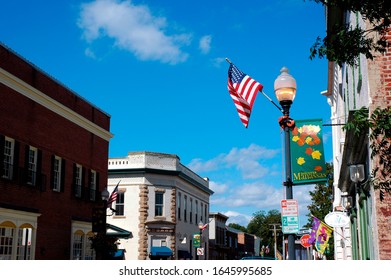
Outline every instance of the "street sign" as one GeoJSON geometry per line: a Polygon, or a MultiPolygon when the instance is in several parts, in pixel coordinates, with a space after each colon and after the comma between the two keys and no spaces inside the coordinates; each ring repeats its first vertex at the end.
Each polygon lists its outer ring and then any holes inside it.
{"type": "Polygon", "coordinates": [[[281,202],[282,227],[282,232],[285,234],[297,233],[299,230],[298,206],[298,204],[297,200],[291,199],[283,199],[281,202]]]}
{"type": "Polygon", "coordinates": [[[200,247],[201,243],[201,235],[199,234],[194,234],[193,237],[193,247],[198,248],[200,247]]]}
{"type": "Polygon", "coordinates": [[[197,255],[199,256],[203,256],[204,254],[204,248],[197,248],[197,255]]]}
{"type": "Polygon", "coordinates": [[[329,212],[325,217],[325,223],[332,227],[342,227],[346,226],[350,223],[350,219],[348,215],[344,212],[329,212]]]}
{"type": "Polygon", "coordinates": [[[283,216],[282,219],[282,230],[284,234],[295,233],[297,233],[299,230],[299,221],[298,216],[283,216]]]}
{"type": "Polygon", "coordinates": [[[293,199],[283,199],[281,202],[282,216],[298,216],[298,201],[293,199]]]}
{"type": "Polygon", "coordinates": [[[311,246],[310,242],[309,244],[308,241],[310,239],[310,235],[309,234],[305,234],[300,238],[300,242],[303,247],[307,248],[311,246]]]}

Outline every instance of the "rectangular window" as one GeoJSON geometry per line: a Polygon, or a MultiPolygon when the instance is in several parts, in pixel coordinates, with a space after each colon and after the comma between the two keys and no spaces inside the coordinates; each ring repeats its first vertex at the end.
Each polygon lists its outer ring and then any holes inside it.
{"type": "Polygon", "coordinates": [[[38,152],[36,148],[30,146],[28,149],[27,164],[27,184],[35,186],[36,185],[37,165],[38,152]]]}
{"type": "Polygon", "coordinates": [[[74,180],[75,184],[74,188],[75,193],[75,197],[79,197],[79,199],[82,195],[82,166],[78,164],[76,164],[75,167],[75,172],[74,176],[75,176],[74,180]]]}
{"type": "Polygon", "coordinates": [[[198,213],[199,211],[198,206],[199,208],[198,204],[198,200],[196,200],[195,203],[195,222],[198,223],[199,222],[198,217],[198,213]]]}
{"type": "Polygon", "coordinates": [[[185,194],[184,199],[184,221],[187,222],[187,197],[185,194]]]}
{"type": "Polygon", "coordinates": [[[13,179],[13,171],[14,151],[14,147],[15,143],[14,139],[9,138],[5,136],[4,147],[4,151],[3,170],[3,177],[7,179],[13,179]]]}
{"type": "Polygon", "coordinates": [[[178,220],[181,220],[181,205],[182,197],[181,193],[178,193],[178,197],[177,206],[178,207],[177,214],[178,220]]]}
{"type": "Polygon", "coordinates": [[[191,197],[190,199],[190,212],[189,210],[190,214],[190,218],[189,222],[192,223],[193,221],[192,222],[193,214],[193,201],[191,197]]]}
{"type": "Polygon", "coordinates": [[[163,208],[164,194],[161,192],[155,192],[155,216],[163,216],[163,208]]]}
{"type": "Polygon", "coordinates": [[[124,204],[125,206],[124,200],[125,196],[125,192],[121,191],[122,192],[118,192],[116,200],[115,209],[116,210],[115,215],[118,216],[124,216],[124,204]]]}
{"type": "Polygon", "coordinates": [[[61,190],[61,179],[62,173],[61,175],[62,167],[62,160],[60,157],[56,156],[54,157],[53,168],[53,190],[56,191],[60,192],[61,190]]]}
{"type": "Polygon", "coordinates": [[[203,204],[201,201],[201,205],[199,206],[201,206],[200,211],[200,215],[201,213],[200,217],[200,221],[205,221],[203,218],[203,214],[202,216],[203,210],[203,204]]]}
{"type": "Polygon", "coordinates": [[[96,199],[97,181],[97,175],[96,171],[92,170],[91,171],[90,177],[89,192],[89,197],[90,201],[95,201],[96,199]]]}

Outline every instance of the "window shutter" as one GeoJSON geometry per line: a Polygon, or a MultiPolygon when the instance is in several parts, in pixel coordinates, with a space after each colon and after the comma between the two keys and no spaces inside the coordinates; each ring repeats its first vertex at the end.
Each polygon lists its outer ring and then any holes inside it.
{"type": "Polygon", "coordinates": [[[37,168],[36,173],[37,171],[37,185],[41,191],[43,191],[47,188],[46,187],[45,185],[46,183],[43,177],[42,170],[42,151],[38,149],[37,160],[37,168]]]}
{"type": "Polygon", "coordinates": [[[100,173],[98,172],[96,172],[96,184],[95,197],[95,201],[98,201],[99,199],[98,193],[99,195],[100,193],[100,173]]]}
{"type": "Polygon", "coordinates": [[[5,136],[0,134],[0,177],[2,177],[4,172],[4,150],[5,140],[5,136]]]}
{"type": "MultiPolygon", "coordinates": [[[[72,172],[72,185],[71,190],[72,196],[75,196],[76,194],[76,170],[77,166],[76,163],[73,163],[72,172]]],[[[63,185],[63,183],[60,184],[63,185]]],[[[61,173],[63,172],[62,170],[61,173]]]]}
{"type": "Polygon", "coordinates": [[[65,159],[62,159],[61,166],[61,181],[60,185],[61,183],[60,190],[62,192],[64,192],[65,186],[65,173],[66,169],[65,166],[66,162],[65,159]]]}
{"type": "Polygon", "coordinates": [[[31,146],[27,145],[25,147],[24,161],[24,165],[23,174],[20,175],[22,175],[23,183],[27,183],[28,175],[29,157],[29,153],[30,147],[31,146]]]}
{"type": "MultiPolygon", "coordinates": [[[[19,142],[15,140],[14,143],[14,149],[13,166],[13,174],[14,178],[17,178],[19,171],[19,156],[20,144],[19,142]]],[[[4,143],[3,146],[4,148],[4,143]]]]}
{"type": "Polygon", "coordinates": [[[50,178],[50,189],[52,189],[53,191],[54,185],[54,167],[55,155],[52,155],[51,158],[51,163],[50,178]]]}
{"type": "Polygon", "coordinates": [[[85,184],[86,178],[86,168],[84,167],[82,167],[82,180],[81,184],[82,190],[82,197],[85,197],[86,190],[85,192],[86,186],[86,182],[85,184]]]}

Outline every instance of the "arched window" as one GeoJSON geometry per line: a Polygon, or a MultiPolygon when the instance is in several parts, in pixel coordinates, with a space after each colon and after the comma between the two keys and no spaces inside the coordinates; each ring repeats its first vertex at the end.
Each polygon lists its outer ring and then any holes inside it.
{"type": "Polygon", "coordinates": [[[16,232],[16,225],[11,222],[7,221],[0,224],[0,260],[12,260],[12,257],[14,249],[15,240],[14,236],[16,232]]]}
{"type": "Polygon", "coordinates": [[[32,259],[31,257],[32,249],[33,231],[33,227],[31,224],[25,223],[20,226],[18,230],[17,243],[17,260],[28,260],[32,259]]]}
{"type": "Polygon", "coordinates": [[[94,233],[92,232],[88,232],[86,236],[87,236],[85,244],[86,245],[85,250],[85,255],[84,259],[87,260],[92,260],[96,259],[96,254],[95,250],[91,248],[92,242],[91,238],[94,237],[94,233]]]}

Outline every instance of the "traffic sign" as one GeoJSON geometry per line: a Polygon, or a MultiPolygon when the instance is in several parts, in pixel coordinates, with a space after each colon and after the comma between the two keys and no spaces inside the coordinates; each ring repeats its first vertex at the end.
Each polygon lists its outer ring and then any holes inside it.
{"type": "Polygon", "coordinates": [[[299,230],[298,206],[298,204],[297,200],[291,199],[283,199],[281,202],[282,227],[282,231],[284,234],[297,233],[299,230]]]}
{"type": "Polygon", "coordinates": [[[283,216],[298,216],[298,201],[293,199],[284,199],[281,201],[282,215],[283,216]]]}
{"type": "Polygon", "coordinates": [[[297,233],[299,230],[299,221],[298,216],[283,216],[282,219],[282,230],[284,234],[293,233],[297,233]]]}
{"type": "Polygon", "coordinates": [[[204,254],[204,248],[197,248],[197,255],[199,256],[203,256],[204,254]]]}
{"type": "Polygon", "coordinates": [[[193,247],[198,248],[200,247],[201,243],[201,235],[199,234],[194,234],[193,237],[193,247]]]}
{"type": "Polygon", "coordinates": [[[310,235],[309,234],[305,234],[300,238],[300,242],[303,247],[307,248],[311,246],[310,242],[309,244],[308,242],[310,238],[310,235]]]}

